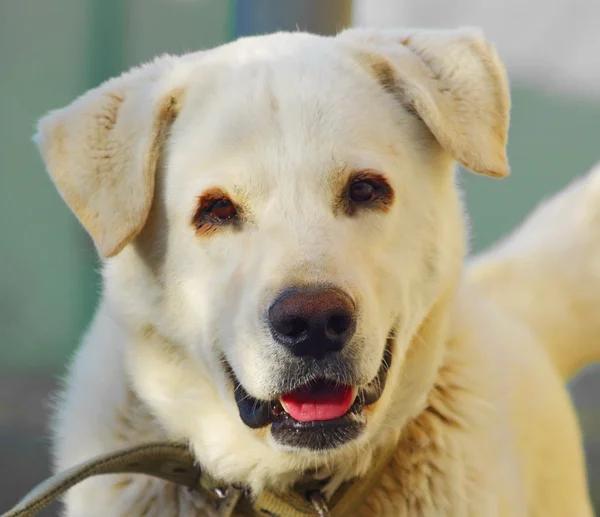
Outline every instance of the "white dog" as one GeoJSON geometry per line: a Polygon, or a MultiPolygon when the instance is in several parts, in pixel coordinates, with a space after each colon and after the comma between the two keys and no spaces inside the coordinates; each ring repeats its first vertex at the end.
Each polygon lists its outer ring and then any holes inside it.
{"type": "MultiPolygon", "coordinates": [[[[364,498],[342,514],[352,516],[488,517],[497,516],[590,517],[579,428],[563,384],[566,377],[600,355],[598,305],[598,208],[600,180],[594,178],[574,186],[525,225],[522,232],[465,271],[465,221],[455,181],[455,162],[477,173],[500,178],[509,173],[505,150],[509,113],[508,85],[498,56],[478,31],[387,31],[350,29],[335,37],[283,33],[243,39],[206,52],[163,57],[108,82],[41,120],[37,140],[54,182],[103,255],[104,292],[96,316],[72,366],[56,420],[54,450],[59,471],[98,454],[159,439],[188,442],[202,468],[229,485],[242,484],[254,498],[266,489],[285,492],[306,478],[322,480],[324,496],[331,497],[344,481],[371,476],[375,459],[385,448],[395,451],[364,498]]],[[[143,476],[119,475],[87,480],[68,495],[65,506],[69,517],[212,515],[202,499],[166,482],[143,476]]]]}

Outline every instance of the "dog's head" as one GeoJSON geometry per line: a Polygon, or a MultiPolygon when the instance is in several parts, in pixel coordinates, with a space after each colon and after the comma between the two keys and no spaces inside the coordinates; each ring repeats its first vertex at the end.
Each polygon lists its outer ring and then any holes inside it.
{"type": "Polygon", "coordinates": [[[420,408],[440,363],[445,304],[456,283],[464,251],[462,214],[454,183],[455,161],[476,172],[500,178],[508,173],[505,151],[509,106],[506,78],[495,52],[477,31],[374,31],[354,29],[332,38],[299,33],[247,38],[210,51],[178,57],[166,56],[110,81],[42,120],[37,140],[56,185],[105,258],[106,298],[131,334],[128,366],[136,390],[171,433],[190,440],[208,467],[231,478],[260,484],[267,474],[280,480],[302,471],[309,456],[317,467],[362,452],[356,464],[368,463],[368,447],[420,408]]]}

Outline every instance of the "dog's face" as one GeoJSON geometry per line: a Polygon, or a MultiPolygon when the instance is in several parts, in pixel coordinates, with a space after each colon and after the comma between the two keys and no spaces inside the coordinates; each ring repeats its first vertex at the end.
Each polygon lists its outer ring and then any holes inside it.
{"type": "Polygon", "coordinates": [[[455,283],[463,253],[463,229],[452,173],[455,159],[477,172],[500,176],[508,173],[504,153],[508,108],[505,78],[493,51],[476,32],[388,33],[351,30],[333,39],[294,33],[247,39],[204,53],[164,58],[105,84],[41,123],[39,141],[58,188],[108,259],[105,269],[106,292],[133,333],[144,335],[144,343],[131,344],[130,369],[136,389],[170,431],[192,441],[209,467],[246,481],[252,472],[268,468],[276,475],[299,470],[308,455],[318,464],[348,458],[357,445],[372,444],[383,432],[423,401],[439,362],[439,343],[417,343],[425,352],[411,350],[425,321],[455,283]]]}
{"type": "MultiPolygon", "coordinates": [[[[330,449],[355,438],[365,429],[366,409],[380,398],[392,354],[401,357],[411,334],[439,291],[448,261],[444,259],[445,217],[455,218],[449,162],[421,121],[401,108],[351,56],[303,38],[293,44],[298,56],[274,66],[278,51],[268,60],[258,58],[200,81],[203,88],[215,91],[215,98],[208,106],[190,90],[172,130],[164,165],[164,210],[169,226],[163,270],[168,314],[163,332],[189,348],[204,364],[225,366],[213,372],[228,398],[234,385],[241,420],[256,430],[271,425],[269,439],[275,447],[330,449]]],[[[255,42],[260,50],[271,42],[255,42]]]]}

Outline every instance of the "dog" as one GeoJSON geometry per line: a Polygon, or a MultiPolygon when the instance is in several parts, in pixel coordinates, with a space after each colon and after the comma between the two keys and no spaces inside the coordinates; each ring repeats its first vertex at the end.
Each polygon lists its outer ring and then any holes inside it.
{"type": "MultiPolygon", "coordinates": [[[[103,291],[95,317],[70,367],[54,421],[54,468],[59,471],[97,455],[156,440],[187,443],[202,468],[229,485],[241,485],[254,498],[266,490],[289,491],[304,478],[319,480],[326,500],[348,481],[368,477],[382,449],[394,451],[365,496],[344,515],[446,517],[592,516],[579,428],[564,381],[600,355],[596,278],[598,177],[591,175],[544,205],[521,228],[490,251],[467,262],[467,224],[456,180],[456,163],[477,174],[498,178],[509,175],[506,146],[510,107],[508,80],[497,52],[478,29],[432,30],[376,30],[355,28],[328,38],[299,32],[242,38],[211,50],[179,56],[165,55],[107,82],[40,120],[36,140],[57,189],[93,240],[102,259],[103,291]]],[[[86,480],[65,498],[66,516],[206,516],[213,511],[204,498],[159,479],[125,474],[86,480]]]]}

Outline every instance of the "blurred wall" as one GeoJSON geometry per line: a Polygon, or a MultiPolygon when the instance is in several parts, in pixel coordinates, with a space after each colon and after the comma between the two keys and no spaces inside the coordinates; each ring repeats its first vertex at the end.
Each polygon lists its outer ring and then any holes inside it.
{"type": "Polygon", "coordinates": [[[85,45],[87,29],[85,3],[78,0],[59,0],[52,2],[22,0],[0,4],[0,111],[2,118],[0,141],[0,218],[2,241],[0,260],[0,364],[3,369],[24,369],[39,368],[59,360],[72,348],[73,334],[80,331],[90,309],[87,280],[90,256],[77,225],[52,187],[31,141],[37,116],[49,109],[68,102],[88,86],[85,45]],[[48,30],[48,27],[61,27],[61,30],[48,30]]]}

